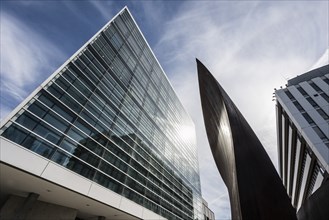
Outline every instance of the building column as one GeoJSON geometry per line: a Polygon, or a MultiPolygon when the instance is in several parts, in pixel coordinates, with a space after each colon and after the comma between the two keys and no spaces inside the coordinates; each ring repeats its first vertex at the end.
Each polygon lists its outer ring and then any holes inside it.
{"type": "Polygon", "coordinates": [[[14,219],[21,220],[25,220],[27,216],[27,215],[32,208],[35,203],[37,200],[39,196],[39,194],[33,193],[29,193],[28,197],[25,200],[23,204],[17,211],[17,213],[14,219]]]}

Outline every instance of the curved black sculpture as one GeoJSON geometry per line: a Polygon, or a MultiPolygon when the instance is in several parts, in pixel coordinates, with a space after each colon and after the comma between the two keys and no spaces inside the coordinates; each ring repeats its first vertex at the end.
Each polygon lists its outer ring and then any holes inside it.
{"type": "Polygon", "coordinates": [[[308,199],[306,199],[304,203],[301,207],[297,213],[297,216],[299,220],[327,220],[329,217],[329,179],[327,179],[321,186],[321,187],[314,192],[308,199]]]}
{"type": "MultiPolygon", "coordinates": [[[[202,107],[205,125],[209,143],[218,169],[228,189],[230,199],[232,220],[246,219],[255,220],[261,219],[266,220],[271,220],[296,219],[296,213],[284,188],[283,184],[264,148],[247,122],[226,93],[216,80],[201,62],[197,60],[198,75],[202,107]]],[[[241,88],[242,93],[244,88],[241,88]]]]}

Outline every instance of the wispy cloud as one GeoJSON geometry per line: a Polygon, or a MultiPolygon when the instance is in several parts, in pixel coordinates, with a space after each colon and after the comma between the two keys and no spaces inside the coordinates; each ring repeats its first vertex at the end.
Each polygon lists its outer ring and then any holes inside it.
{"type": "Polygon", "coordinates": [[[179,8],[178,13],[167,22],[162,37],[156,46],[155,51],[168,74],[173,85],[179,96],[191,115],[196,125],[198,142],[203,195],[209,201],[215,201],[209,204],[214,211],[217,219],[225,219],[229,215],[229,200],[222,201],[227,205],[218,205],[216,199],[225,194],[226,189],[220,179],[219,174],[212,159],[204,129],[197,79],[195,57],[199,58],[215,76],[234,101],[255,131],[275,165],[277,161],[276,136],[275,103],[271,101],[274,88],[285,84],[287,79],[308,70],[328,46],[328,2],[316,2],[311,4],[307,2],[220,2],[187,2],[179,8]]]}
{"type": "Polygon", "coordinates": [[[90,5],[83,1],[79,2],[79,5],[76,2],[72,1],[62,1],[63,6],[67,8],[70,12],[72,16],[73,15],[82,22],[86,25],[90,27],[94,26],[94,24],[86,12],[88,12],[88,5],[90,8],[90,5]],[[86,10],[85,13],[81,13],[81,8],[83,8],[86,10]],[[80,7],[77,6],[79,6],[80,4],[80,7]]]}
{"type": "Polygon", "coordinates": [[[329,64],[329,48],[327,48],[325,52],[323,54],[315,63],[310,69],[311,70],[318,68],[325,65],[329,64]]]}
{"type": "Polygon", "coordinates": [[[113,2],[109,1],[101,1],[89,0],[90,4],[94,6],[97,11],[101,14],[105,21],[109,21],[112,17],[114,13],[114,9],[113,11],[114,6],[113,2]]]}
{"type": "MultiPolygon", "coordinates": [[[[25,25],[19,20],[5,12],[1,12],[1,87],[1,109],[4,109],[3,106],[9,106],[13,107],[19,103],[30,92],[48,76],[50,71],[54,69],[53,63],[58,60],[58,57],[66,57],[54,45],[25,25]]],[[[1,115],[2,119],[5,115],[2,111],[1,115]]]]}

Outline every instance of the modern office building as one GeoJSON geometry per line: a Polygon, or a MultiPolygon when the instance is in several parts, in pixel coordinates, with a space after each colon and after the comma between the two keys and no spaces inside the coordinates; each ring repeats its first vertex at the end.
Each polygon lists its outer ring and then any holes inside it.
{"type": "Polygon", "coordinates": [[[202,108],[207,135],[209,143],[215,162],[224,182],[227,186],[230,199],[232,219],[236,220],[245,219],[261,220],[265,219],[269,220],[271,219],[275,220],[280,219],[291,220],[296,219],[296,213],[292,205],[279,176],[274,166],[262,145],[253,131],[238,109],[224,90],[213,76],[201,62],[197,60],[198,75],[202,108]]]}
{"type": "Polygon", "coordinates": [[[124,8],[44,82],[1,123],[1,151],[0,155],[1,181],[1,219],[15,218],[22,219],[172,219],[188,220],[202,219],[202,203],[194,124],[180,102],[160,65],[127,8],[124,8]]]}
{"type": "Polygon", "coordinates": [[[329,65],[327,65],[308,72],[289,80],[286,87],[275,91],[277,116],[278,153],[279,157],[279,172],[287,192],[291,199],[293,205],[298,210],[307,198],[311,195],[328,179],[329,165],[329,65]]]}
{"type": "Polygon", "coordinates": [[[203,220],[215,220],[215,216],[213,211],[208,207],[208,204],[206,200],[202,199],[202,208],[203,216],[203,220]]]}

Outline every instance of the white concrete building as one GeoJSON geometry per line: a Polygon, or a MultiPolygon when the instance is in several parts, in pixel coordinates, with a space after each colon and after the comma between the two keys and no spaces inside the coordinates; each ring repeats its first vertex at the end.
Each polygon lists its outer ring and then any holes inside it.
{"type": "Polygon", "coordinates": [[[317,69],[307,72],[288,81],[287,87],[276,91],[275,93],[277,101],[277,127],[278,141],[279,169],[281,177],[293,204],[298,210],[306,199],[317,190],[328,176],[329,170],[329,66],[327,65],[317,69]]]}

